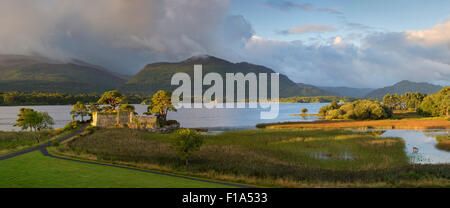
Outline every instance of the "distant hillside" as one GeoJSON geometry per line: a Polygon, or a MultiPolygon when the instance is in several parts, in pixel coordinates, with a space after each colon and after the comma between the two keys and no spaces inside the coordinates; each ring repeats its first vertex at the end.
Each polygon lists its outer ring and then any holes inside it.
{"type": "Polygon", "coordinates": [[[84,93],[102,93],[107,90],[111,90],[116,88],[125,82],[125,79],[100,67],[77,61],[70,63],[63,63],[39,57],[12,55],[0,55],[0,91],[17,91],[30,92],[34,91],[51,92],[84,93]]]}
{"type": "MultiPolygon", "coordinates": [[[[259,73],[273,73],[274,71],[265,67],[244,62],[240,63],[233,63],[211,56],[195,56],[184,61],[176,63],[155,63],[145,66],[142,70],[120,87],[120,91],[129,94],[152,94],[159,90],[174,90],[179,86],[173,86],[170,84],[172,75],[178,72],[184,72],[190,75],[193,80],[193,68],[194,64],[202,64],[204,74],[214,72],[221,74],[225,80],[225,73],[236,73],[241,72],[245,74],[250,72],[259,73]]],[[[302,87],[293,82],[284,75],[280,75],[280,97],[303,96],[309,96],[328,95],[320,90],[307,87],[302,87]]],[[[268,87],[270,90],[270,81],[268,87]]]]}
{"type": "Polygon", "coordinates": [[[375,89],[369,88],[361,88],[341,87],[322,87],[318,86],[318,88],[324,91],[333,95],[351,97],[364,97],[369,93],[373,91],[375,89]]]}
{"type": "Polygon", "coordinates": [[[366,95],[366,97],[382,98],[387,94],[403,94],[407,92],[418,92],[428,94],[432,94],[437,93],[441,88],[442,90],[442,86],[421,82],[419,82],[421,83],[404,80],[393,85],[382,88],[377,89],[373,91],[366,95]]]}
{"type": "Polygon", "coordinates": [[[326,96],[333,95],[332,93],[326,92],[326,91],[319,88],[313,85],[306,84],[302,83],[297,83],[297,86],[301,88],[306,91],[307,91],[311,94],[316,94],[313,96],[326,96]]]}

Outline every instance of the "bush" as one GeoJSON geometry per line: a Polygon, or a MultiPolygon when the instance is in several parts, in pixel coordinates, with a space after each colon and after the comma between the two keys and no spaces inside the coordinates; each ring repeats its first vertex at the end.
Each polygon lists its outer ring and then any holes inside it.
{"type": "Polygon", "coordinates": [[[437,93],[436,94],[428,95],[422,102],[417,110],[418,113],[425,116],[449,116],[450,106],[450,87],[445,87],[437,93]]]}
{"type": "Polygon", "coordinates": [[[180,159],[184,160],[187,167],[188,164],[188,160],[192,153],[199,150],[201,145],[203,144],[203,137],[198,131],[190,129],[179,129],[176,133],[178,138],[173,141],[171,145],[171,149],[172,148],[180,155],[180,159]]]}
{"type": "Polygon", "coordinates": [[[57,141],[53,141],[51,145],[52,146],[56,147],[59,146],[60,146],[60,142],[57,141]]]}
{"type": "Polygon", "coordinates": [[[319,116],[324,117],[326,116],[327,111],[332,110],[332,107],[330,105],[326,105],[326,106],[321,107],[318,112],[319,116]]]}
{"type": "Polygon", "coordinates": [[[79,128],[81,125],[82,124],[78,121],[72,121],[67,124],[66,125],[61,131],[62,132],[69,131],[79,128]]]}
{"type": "Polygon", "coordinates": [[[319,115],[324,117],[327,119],[344,119],[367,120],[372,120],[383,119],[392,117],[392,111],[388,108],[383,106],[378,102],[373,101],[369,100],[359,100],[352,103],[345,104],[341,106],[337,109],[333,109],[337,106],[335,105],[334,107],[330,105],[322,107],[319,111],[319,115]]]}

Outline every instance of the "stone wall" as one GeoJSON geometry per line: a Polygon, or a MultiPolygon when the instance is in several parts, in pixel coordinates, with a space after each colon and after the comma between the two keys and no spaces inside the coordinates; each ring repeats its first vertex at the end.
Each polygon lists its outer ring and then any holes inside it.
{"type": "MultiPolygon", "coordinates": [[[[93,116],[91,125],[104,128],[117,126],[118,123],[120,127],[121,126],[126,126],[133,129],[138,129],[152,131],[157,131],[161,128],[157,124],[157,117],[153,116],[138,116],[133,113],[122,113],[118,115],[117,113],[111,114],[106,114],[94,112],[92,116],[93,116]]],[[[180,127],[178,125],[176,128],[180,127]]]]}
{"type": "Polygon", "coordinates": [[[157,128],[156,125],[156,117],[154,116],[137,116],[133,114],[131,114],[128,126],[131,128],[138,129],[153,129],[157,128]]]}

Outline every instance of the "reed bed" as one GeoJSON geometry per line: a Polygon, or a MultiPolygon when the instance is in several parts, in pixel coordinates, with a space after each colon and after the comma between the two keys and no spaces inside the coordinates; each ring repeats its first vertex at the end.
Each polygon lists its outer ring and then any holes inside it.
{"type": "Polygon", "coordinates": [[[190,161],[190,165],[186,167],[173,150],[169,147],[169,143],[176,138],[176,134],[160,134],[128,129],[102,129],[92,134],[77,138],[57,148],[60,153],[72,156],[171,172],[259,185],[291,187],[329,186],[326,184],[342,184],[362,186],[373,184],[384,184],[384,186],[394,186],[400,183],[412,185],[417,184],[421,181],[425,184],[435,180],[440,181],[440,185],[450,185],[450,167],[446,165],[409,165],[407,157],[405,153],[403,140],[399,138],[378,138],[379,132],[357,132],[339,129],[324,130],[314,129],[271,129],[236,131],[206,136],[205,143],[200,150],[194,154],[190,161]]]}

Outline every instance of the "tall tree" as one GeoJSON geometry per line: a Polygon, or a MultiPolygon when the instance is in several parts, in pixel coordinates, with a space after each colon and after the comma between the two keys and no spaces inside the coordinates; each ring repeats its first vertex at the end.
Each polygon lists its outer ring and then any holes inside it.
{"type": "Polygon", "coordinates": [[[80,116],[82,121],[84,121],[84,116],[87,116],[89,113],[89,111],[85,104],[79,101],[73,106],[73,108],[70,113],[71,115],[72,113],[72,118],[79,116],[80,116]]]}
{"type": "Polygon", "coordinates": [[[149,114],[156,114],[161,121],[164,122],[166,121],[168,111],[177,111],[175,107],[173,105],[171,101],[171,96],[172,96],[171,92],[161,90],[159,91],[153,95],[151,104],[148,106],[149,114]]]}
{"type": "Polygon", "coordinates": [[[33,109],[25,108],[21,108],[19,111],[18,118],[13,126],[21,127],[22,130],[25,130],[29,128],[31,132],[33,130],[32,127],[30,119],[30,115],[29,114],[34,111],[33,109]]]}
{"type": "Polygon", "coordinates": [[[109,91],[104,93],[98,101],[98,104],[103,104],[110,105],[112,111],[116,110],[116,107],[121,104],[126,103],[125,97],[120,93],[116,90],[112,90],[114,91],[109,91]]]}
{"type": "MultiPolygon", "coordinates": [[[[18,116],[19,117],[14,125],[14,126],[18,126],[22,128],[24,130],[30,128],[30,131],[35,130],[36,132],[45,129],[51,129],[54,124],[54,121],[52,117],[46,112],[39,112],[35,111],[32,109],[22,108],[19,113],[18,116]]],[[[39,143],[40,141],[40,134],[38,133],[36,137],[37,142],[39,143]]]]}

